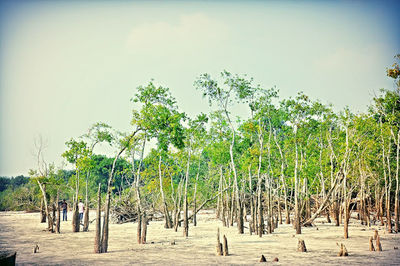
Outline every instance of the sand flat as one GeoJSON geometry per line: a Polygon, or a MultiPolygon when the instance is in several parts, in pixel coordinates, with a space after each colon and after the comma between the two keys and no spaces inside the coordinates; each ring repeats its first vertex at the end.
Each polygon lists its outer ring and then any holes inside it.
{"type": "MultiPolygon", "coordinates": [[[[39,213],[11,212],[0,212],[0,248],[13,250],[17,251],[17,264],[40,265],[123,265],[138,264],[175,265],[247,265],[260,264],[259,260],[262,254],[267,258],[267,264],[282,265],[302,265],[317,264],[340,265],[360,265],[364,264],[385,265],[400,265],[400,250],[393,249],[400,246],[400,234],[387,234],[384,227],[378,226],[367,227],[360,225],[358,221],[352,219],[349,229],[350,239],[343,239],[343,226],[337,227],[332,224],[322,223],[323,218],[316,223],[317,227],[303,228],[302,235],[296,235],[291,225],[280,225],[273,234],[265,235],[261,238],[255,235],[249,235],[247,228],[244,235],[238,234],[236,226],[225,228],[212,211],[202,211],[198,216],[198,226],[190,225],[188,239],[182,236],[182,227],[176,232],[172,229],[164,230],[162,221],[150,221],[148,228],[147,245],[140,245],[136,243],[136,223],[116,224],[110,224],[109,253],[99,254],[93,254],[94,240],[94,222],[89,226],[89,232],[72,233],[71,221],[61,222],[61,234],[54,234],[44,231],[46,224],[39,223],[39,213]],[[225,257],[215,256],[216,234],[218,226],[221,232],[221,239],[223,234],[227,235],[230,256],[225,257]],[[373,236],[374,229],[379,230],[383,252],[369,252],[368,236],[373,236]],[[344,243],[349,251],[349,257],[336,257],[339,249],[335,243],[344,243]],[[304,239],[308,252],[302,253],[296,251],[298,238],[304,239]],[[36,243],[40,246],[39,253],[33,254],[33,248],[36,243]],[[279,257],[279,262],[271,262],[274,257],[279,257]],[[176,245],[171,245],[171,241],[175,241],[176,245]]],[[[91,211],[91,219],[95,218],[95,213],[91,211]]],[[[68,217],[73,217],[71,212],[68,217]]]]}

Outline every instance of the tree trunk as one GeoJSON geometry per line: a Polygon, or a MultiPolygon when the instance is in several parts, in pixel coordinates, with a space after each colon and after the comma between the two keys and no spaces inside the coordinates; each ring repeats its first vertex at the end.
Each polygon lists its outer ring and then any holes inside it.
{"type": "MultiPolygon", "coordinates": [[[[109,225],[109,220],[110,204],[112,189],[112,182],[114,174],[116,163],[121,154],[122,154],[127,147],[128,146],[124,146],[119,152],[114,159],[111,170],[109,176],[107,186],[107,192],[105,206],[102,232],[101,241],[101,253],[106,253],[108,249],[108,245],[109,225]]],[[[138,131],[135,131],[127,140],[127,144],[131,140],[136,133],[138,131]]]]}
{"type": "Polygon", "coordinates": [[[218,191],[220,194],[220,195],[217,200],[217,207],[216,214],[216,218],[223,220],[223,212],[224,206],[223,199],[224,197],[222,193],[221,192],[223,188],[222,189],[223,184],[223,180],[222,165],[219,168],[220,172],[220,176],[219,183],[218,191]]]}
{"type": "Polygon", "coordinates": [[[283,225],[281,224],[283,224],[282,215],[281,200],[280,196],[278,196],[278,204],[277,202],[278,206],[277,204],[279,215],[279,224],[283,225]]]}
{"type": "Polygon", "coordinates": [[[75,232],[79,232],[80,228],[79,213],[78,206],[78,202],[75,198],[74,206],[73,204],[73,209],[72,226],[72,231],[75,232]]]}
{"type": "Polygon", "coordinates": [[[84,218],[83,231],[88,231],[89,223],[89,208],[88,191],[88,175],[90,174],[87,174],[86,181],[85,202],[84,218]]]}
{"type": "Polygon", "coordinates": [[[254,225],[256,225],[254,229],[257,229],[257,233],[259,237],[263,237],[262,236],[264,232],[264,220],[263,216],[264,214],[262,202],[262,179],[261,175],[262,159],[263,143],[263,139],[260,131],[259,135],[259,139],[260,151],[258,160],[257,179],[257,205],[256,203],[257,209],[257,221],[254,221],[254,225]]]}
{"type": "Polygon", "coordinates": [[[347,239],[349,237],[348,230],[349,221],[350,217],[350,213],[349,204],[348,202],[344,202],[345,207],[344,208],[344,238],[347,239]]]}
{"type": "Polygon", "coordinates": [[[142,224],[141,229],[142,227],[141,238],[141,244],[146,244],[147,228],[147,218],[146,213],[143,213],[142,219],[141,220],[142,224]]]}
{"type": "MultiPolygon", "coordinates": [[[[146,132],[144,135],[142,146],[140,159],[137,171],[135,183],[134,184],[136,193],[137,205],[138,220],[137,221],[137,240],[138,244],[141,244],[142,239],[142,221],[144,213],[145,212],[142,212],[140,188],[139,183],[140,185],[140,176],[141,166],[143,161],[144,151],[146,143],[146,132]]],[[[132,152],[132,163],[134,166],[134,149],[132,152]]],[[[147,229],[146,227],[146,232],[144,233],[147,233],[147,229]]]]}
{"type": "Polygon", "coordinates": [[[97,253],[101,253],[101,189],[101,185],[99,182],[98,189],[97,208],[97,210],[96,215],[97,213],[96,222],[96,231],[95,235],[94,252],[97,253]]]}
{"type": "Polygon", "coordinates": [[[394,228],[395,226],[395,232],[398,233],[399,233],[400,228],[399,227],[399,194],[398,196],[399,192],[397,188],[396,189],[395,207],[395,223],[394,228]]]}
{"type": "Polygon", "coordinates": [[[175,205],[174,222],[174,229],[176,233],[178,229],[178,226],[181,226],[180,216],[181,214],[182,198],[183,192],[182,194],[183,187],[183,183],[185,183],[181,180],[178,186],[178,190],[177,195],[178,200],[176,204],[175,205]]]}
{"type": "MultiPolygon", "coordinates": [[[[197,186],[198,180],[200,169],[200,159],[199,161],[199,169],[197,174],[196,177],[195,183],[193,205],[194,203],[193,218],[193,226],[197,226],[197,186]]],[[[219,196],[218,199],[220,198],[219,196]]]]}
{"type": "Polygon", "coordinates": [[[141,216],[144,216],[140,213],[138,213],[137,226],[137,240],[138,244],[141,244],[142,226],[142,221],[143,217],[141,216]]]}
{"type": "Polygon", "coordinates": [[[236,218],[238,231],[239,235],[244,233],[244,231],[243,211],[239,192],[238,179],[234,160],[233,149],[235,142],[235,131],[232,123],[229,118],[228,112],[225,110],[226,115],[232,131],[232,140],[230,146],[230,151],[231,167],[233,172],[234,178],[235,195],[236,201],[236,218]]]}
{"type": "Polygon", "coordinates": [[[79,194],[79,171],[77,165],[75,170],[76,174],[76,184],[75,182],[76,187],[75,196],[73,206],[73,210],[72,227],[72,231],[75,232],[79,232],[80,230],[80,226],[79,213],[78,206],[79,198],[78,200],[79,194]]]}
{"type": "Polygon", "coordinates": [[[41,223],[45,223],[46,221],[46,215],[44,207],[44,200],[42,196],[41,200],[40,213],[40,221],[41,223]]]}
{"type": "Polygon", "coordinates": [[[285,164],[283,153],[280,145],[278,141],[277,140],[276,134],[274,134],[274,139],[279,151],[281,159],[281,173],[280,175],[281,181],[283,188],[284,197],[285,215],[285,222],[286,224],[290,224],[290,214],[288,206],[288,201],[287,199],[288,193],[284,176],[285,164]]]}
{"type": "Polygon", "coordinates": [[[230,205],[230,221],[229,219],[230,226],[234,226],[233,225],[235,218],[236,211],[235,206],[235,189],[236,189],[234,186],[233,191],[231,191],[231,195],[230,200],[231,198],[230,205]]]}
{"type": "Polygon", "coordinates": [[[400,232],[399,215],[400,217],[399,209],[400,205],[399,207],[400,202],[399,201],[400,193],[399,188],[400,184],[399,183],[400,159],[400,129],[398,129],[397,139],[396,144],[396,181],[395,200],[395,223],[394,228],[395,226],[395,232],[398,233],[400,232]]]}
{"type": "Polygon", "coordinates": [[[55,229],[56,233],[60,233],[60,210],[59,197],[59,193],[57,190],[57,197],[56,202],[57,202],[56,219],[56,224],[55,229]]]}
{"type": "Polygon", "coordinates": [[[382,194],[380,195],[379,204],[379,210],[380,218],[381,226],[384,226],[383,213],[383,203],[384,195],[383,190],[385,189],[382,189],[382,194]]]}
{"type": "Polygon", "coordinates": [[[48,231],[53,232],[54,232],[53,227],[53,219],[51,216],[47,200],[46,189],[46,188],[45,184],[42,184],[38,179],[37,182],[42,193],[42,194],[44,205],[46,216],[46,218],[48,222],[48,231]]]}
{"type": "Polygon", "coordinates": [[[52,215],[53,223],[55,226],[56,220],[56,208],[57,208],[54,202],[53,201],[52,208],[52,215]]]}
{"type": "Polygon", "coordinates": [[[387,229],[388,233],[392,233],[392,225],[391,220],[390,199],[390,187],[388,187],[387,197],[386,202],[386,211],[387,215],[386,213],[387,225],[387,229]]]}
{"type": "Polygon", "coordinates": [[[167,228],[172,228],[172,222],[169,213],[167,205],[163,188],[163,181],[161,169],[161,154],[159,157],[159,163],[158,168],[159,172],[160,190],[162,198],[163,203],[163,208],[165,223],[164,227],[167,228]]]}
{"type": "MultiPolygon", "coordinates": [[[[301,205],[299,201],[300,201],[299,196],[299,186],[298,173],[297,175],[298,169],[298,153],[297,140],[295,139],[295,164],[294,172],[295,184],[295,220],[294,225],[296,230],[296,234],[301,234],[301,226],[300,222],[301,220],[300,205],[301,205]]],[[[295,134],[295,137],[296,139],[297,138],[297,134],[295,134]]]]}
{"type": "Polygon", "coordinates": [[[391,192],[392,182],[391,169],[390,156],[391,152],[390,145],[391,147],[391,143],[389,140],[389,149],[387,155],[387,170],[388,180],[386,196],[386,211],[387,229],[388,233],[392,233],[394,231],[392,231],[391,212],[391,192]]]}
{"type": "MultiPolygon", "coordinates": [[[[191,153],[189,149],[187,165],[186,170],[185,181],[184,200],[184,226],[183,235],[184,237],[188,237],[189,231],[188,211],[188,202],[187,195],[188,191],[189,175],[190,161],[191,153]]],[[[190,150],[190,147],[189,148],[190,150]]]]}

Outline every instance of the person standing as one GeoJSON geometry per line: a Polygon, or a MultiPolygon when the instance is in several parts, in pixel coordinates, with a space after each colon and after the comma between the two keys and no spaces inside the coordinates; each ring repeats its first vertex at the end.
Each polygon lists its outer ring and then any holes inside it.
{"type": "Polygon", "coordinates": [[[65,198],[62,203],[63,217],[63,221],[67,221],[67,217],[68,205],[65,200],[65,198]]]}
{"type": "Polygon", "coordinates": [[[82,222],[84,211],[84,202],[83,204],[82,200],[79,200],[78,206],[79,212],[79,217],[80,223],[82,222]]]}

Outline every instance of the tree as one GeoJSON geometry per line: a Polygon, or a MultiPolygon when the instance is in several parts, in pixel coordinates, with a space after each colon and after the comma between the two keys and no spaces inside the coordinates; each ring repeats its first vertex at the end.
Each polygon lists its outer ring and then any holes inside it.
{"type": "MultiPolygon", "coordinates": [[[[62,184],[63,180],[57,177],[55,173],[55,168],[54,164],[47,164],[44,159],[43,152],[46,145],[41,137],[37,140],[35,140],[36,155],[37,163],[37,169],[31,169],[29,172],[30,177],[37,183],[39,187],[41,192],[48,224],[47,230],[53,233],[54,231],[54,224],[55,216],[51,214],[50,209],[50,205],[53,205],[53,211],[56,203],[58,205],[58,200],[52,199],[57,202],[52,204],[51,203],[51,195],[54,199],[55,193],[58,195],[59,186],[62,184]]],[[[59,220],[57,220],[56,230],[59,234],[60,228],[59,220]]]]}
{"type": "Polygon", "coordinates": [[[229,113],[229,110],[235,98],[238,102],[248,101],[254,96],[254,88],[252,85],[252,79],[246,79],[246,77],[241,77],[237,75],[233,75],[227,71],[223,71],[220,75],[224,86],[220,86],[216,80],[212,79],[209,74],[202,74],[195,82],[195,87],[203,92],[203,97],[208,97],[210,105],[214,102],[224,114],[227,120],[231,130],[231,141],[230,150],[231,168],[234,177],[235,199],[236,199],[237,215],[236,214],[238,231],[241,235],[244,232],[243,210],[239,190],[237,169],[233,152],[235,144],[236,131],[229,113]]]}
{"type": "MultiPolygon", "coordinates": [[[[200,145],[201,145],[202,136],[204,136],[205,130],[204,125],[208,120],[206,115],[202,114],[197,117],[197,118],[193,120],[189,120],[189,126],[186,130],[185,133],[186,146],[185,144],[187,158],[185,178],[184,203],[184,236],[188,237],[189,230],[188,211],[188,194],[189,174],[191,159],[192,155],[196,153],[196,151],[201,154],[202,149],[200,145]]],[[[197,177],[198,180],[198,174],[197,177]]]]}
{"type": "MultiPolygon", "coordinates": [[[[113,180],[114,176],[116,163],[118,159],[121,155],[127,148],[129,144],[132,139],[137,133],[139,129],[137,129],[130,134],[126,136],[122,135],[119,141],[118,146],[118,150],[114,159],[107,183],[107,190],[104,214],[102,230],[101,237],[97,234],[95,240],[101,242],[95,242],[95,253],[98,249],[100,246],[100,253],[106,253],[108,249],[109,224],[110,204],[112,189],[113,180]]],[[[96,227],[96,232],[100,231],[100,227],[99,223],[97,229],[96,227]]],[[[100,219],[99,214],[99,210],[97,219],[100,219]]],[[[99,190],[100,192],[100,185],[99,190]]]]}
{"type": "Polygon", "coordinates": [[[178,112],[175,99],[171,95],[168,88],[160,87],[162,86],[156,87],[151,80],[147,86],[141,86],[137,88],[138,91],[133,99],[133,101],[142,105],[140,112],[134,112],[132,123],[143,131],[145,131],[148,138],[155,138],[157,141],[157,148],[159,155],[158,172],[160,184],[160,191],[163,203],[163,211],[165,219],[165,228],[172,228],[172,222],[169,213],[163,186],[163,176],[161,170],[161,166],[162,160],[168,150],[170,143],[177,148],[182,148],[184,145],[184,131],[181,122],[185,118],[185,114],[178,112]]]}
{"type": "Polygon", "coordinates": [[[95,146],[100,143],[106,142],[110,145],[113,140],[113,136],[110,131],[111,127],[106,124],[101,122],[97,122],[89,129],[87,134],[83,135],[84,138],[88,139],[91,143],[88,149],[87,153],[80,161],[80,167],[82,171],[86,173],[85,185],[85,207],[84,218],[83,231],[88,231],[89,223],[89,199],[88,186],[91,170],[95,167],[93,159],[93,155],[95,146]]]}
{"type": "Polygon", "coordinates": [[[80,225],[78,208],[80,181],[80,172],[84,166],[88,164],[87,159],[89,153],[89,149],[87,148],[87,144],[83,141],[77,141],[71,138],[70,140],[65,143],[68,148],[62,155],[68,162],[75,165],[75,195],[73,203],[73,208],[72,231],[75,232],[79,232],[80,228],[80,225]]]}

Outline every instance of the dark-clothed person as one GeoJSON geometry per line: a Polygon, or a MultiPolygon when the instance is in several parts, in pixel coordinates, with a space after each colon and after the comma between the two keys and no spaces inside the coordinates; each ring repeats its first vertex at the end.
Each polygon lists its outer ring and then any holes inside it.
{"type": "Polygon", "coordinates": [[[67,221],[67,216],[68,206],[65,200],[66,199],[64,199],[61,205],[63,212],[63,221],[67,221]]]}

